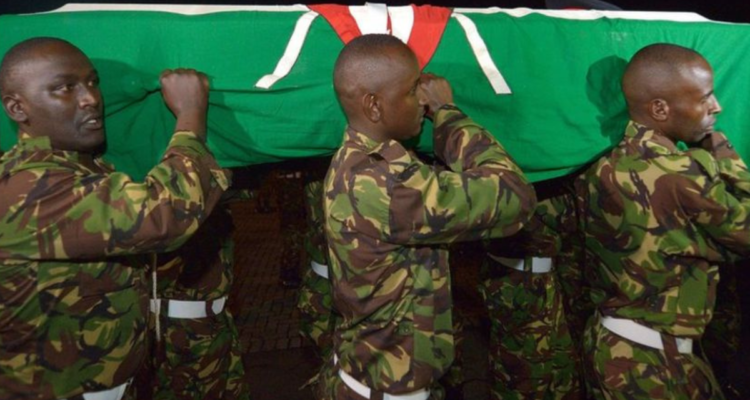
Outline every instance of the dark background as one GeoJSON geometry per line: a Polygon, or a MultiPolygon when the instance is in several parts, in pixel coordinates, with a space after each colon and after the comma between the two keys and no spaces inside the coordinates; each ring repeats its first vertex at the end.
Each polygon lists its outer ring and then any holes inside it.
{"type": "MultiPolygon", "coordinates": [[[[750,23],[750,1],[744,0],[731,1],[726,0],[611,0],[609,2],[629,11],[689,11],[698,13],[710,19],[722,21],[750,23]]],[[[402,5],[411,3],[420,4],[428,4],[452,7],[490,7],[495,6],[505,8],[524,7],[542,9],[547,8],[544,0],[436,0],[428,1],[388,0],[377,0],[373,2],[382,2],[391,5],[402,5]]],[[[302,3],[307,4],[321,3],[364,4],[365,0],[319,0],[315,1],[305,0],[200,0],[160,0],[151,2],[135,0],[115,1],[97,0],[80,0],[71,2],[84,3],[149,3],[172,4],[294,4],[302,3]]],[[[57,0],[1,0],[0,13],[26,13],[49,10],[59,7],[68,2],[57,0]]],[[[569,0],[574,4],[576,0],[569,0]]]]}

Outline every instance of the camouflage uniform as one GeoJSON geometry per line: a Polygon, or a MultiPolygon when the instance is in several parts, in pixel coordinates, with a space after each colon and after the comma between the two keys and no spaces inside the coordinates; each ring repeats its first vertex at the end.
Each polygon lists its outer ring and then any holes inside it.
{"type": "Polygon", "coordinates": [[[438,173],[431,167],[412,157],[399,142],[392,140],[380,143],[350,128],[346,131],[343,146],[334,156],[325,184],[326,233],[329,247],[335,307],[344,319],[337,326],[334,336],[334,350],[339,362],[327,364],[320,397],[341,399],[360,398],[342,379],[354,380],[370,389],[375,399],[380,393],[403,394],[427,389],[443,375],[454,359],[454,343],[448,253],[442,243],[507,236],[517,232],[530,217],[536,204],[534,191],[518,167],[496,140],[454,106],[445,106],[435,113],[434,143],[435,153],[451,170],[438,173]]]}
{"type": "Polygon", "coordinates": [[[710,151],[698,148],[682,151],[670,140],[646,127],[630,121],[624,138],[608,157],[602,159],[585,175],[583,183],[587,261],[595,270],[592,293],[599,314],[588,326],[585,340],[586,354],[590,356],[597,382],[593,393],[599,398],[644,398],[695,399],[722,398],[709,365],[699,357],[688,351],[684,338],[700,339],[712,317],[719,275],[718,264],[735,259],[735,253],[750,254],[750,176],[746,167],[722,133],[712,134],[710,151]],[[661,350],[645,344],[648,334],[632,335],[634,322],[651,329],[661,350]],[[629,325],[631,329],[624,332],[620,327],[629,325]]]}
{"type": "MultiPolygon", "coordinates": [[[[233,279],[234,249],[232,216],[226,204],[221,204],[212,213],[196,233],[186,244],[176,251],[159,255],[157,263],[157,286],[160,309],[160,335],[155,342],[155,353],[152,357],[154,368],[150,373],[155,375],[154,399],[180,399],[211,400],[248,399],[248,389],[245,382],[239,338],[232,315],[224,303],[230,291],[233,279]],[[199,318],[169,317],[170,302],[175,300],[186,301],[196,304],[205,303],[203,310],[208,316],[199,318]],[[216,313],[221,304],[224,308],[216,313]]],[[[152,305],[152,312],[156,311],[152,305]]]]}
{"type": "Polygon", "coordinates": [[[305,202],[308,227],[307,234],[305,238],[305,249],[311,261],[311,266],[304,271],[297,306],[300,311],[301,317],[300,334],[315,343],[323,360],[330,360],[332,353],[332,334],[337,319],[333,310],[330,279],[328,279],[328,251],[324,231],[323,198],[323,179],[329,163],[329,159],[315,161],[305,175],[305,202]],[[326,272],[322,276],[319,272],[326,272]]]}
{"type": "MultiPolygon", "coordinates": [[[[509,238],[492,240],[485,244],[488,251],[482,270],[487,277],[478,287],[488,308],[491,326],[490,345],[490,368],[493,380],[492,395],[493,399],[580,399],[583,395],[578,371],[580,367],[579,356],[568,329],[563,298],[556,273],[550,269],[553,263],[556,270],[560,260],[556,258],[563,248],[565,238],[576,233],[575,207],[571,184],[570,191],[546,200],[542,191],[537,190],[539,201],[534,217],[520,233],[509,238]]],[[[558,183],[553,186],[565,187],[558,183]]]]}
{"type": "Polygon", "coordinates": [[[227,178],[201,141],[192,132],[177,132],[173,137],[163,159],[147,176],[144,183],[136,183],[98,159],[93,170],[79,163],[79,153],[52,149],[48,137],[32,138],[22,133],[17,144],[0,161],[0,319],[0,399],[50,399],[75,398],[84,392],[96,392],[121,385],[134,375],[144,358],[148,302],[145,271],[132,254],[173,250],[186,241],[217,202],[227,184],[227,178]]]}

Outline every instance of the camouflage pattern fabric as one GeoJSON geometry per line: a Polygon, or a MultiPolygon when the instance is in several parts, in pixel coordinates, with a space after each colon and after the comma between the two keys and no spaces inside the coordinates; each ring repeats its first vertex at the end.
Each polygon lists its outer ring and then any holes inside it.
{"type": "Polygon", "coordinates": [[[142,363],[146,350],[145,336],[148,311],[148,293],[143,265],[130,255],[173,250],[183,244],[217,202],[228,183],[225,175],[202,142],[192,132],[179,132],[174,135],[162,160],[147,176],[144,183],[137,183],[98,160],[93,170],[81,165],[75,152],[52,150],[48,137],[33,138],[21,133],[18,144],[0,158],[0,317],[0,399],[50,399],[71,398],[86,392],[105,390],[125,383],[142,363]]]}
{"type": "Polygon", "coordinates": [[[437,244],[511,235],[519,230],[531,215],[536,204],[534,191],[518,167],[504,149],[493,137],[454,106],[447,106],[436,111],[434,127],[435,154],[451,170],[438,173],[431,167],[416,159],[397,141],[376,142],[363,133],[347,128],[343,145],[334,157],[325,182],[326,233],[329,246],[335,308],[343,317],[334,334],[334,349],[339,358],[338,366],[376,393],[400,394],[428,388],[443,375],[454,359],[452,304],[447,249],[437,244]]]}
{"type": "MultiPolygon", "coordinates": [[[[750,177],[747,168],[722,133],[713,133],[706,149],[696,148],[683,152],[670,140],[641,125],[631,121],[620,144],[585,174],[581,186],[585,201],[581,203],[586,239],[586,261],[592,271],[592,297],[602,315],[634,320],[668,336],[700,338],[712,318],[719,275],[719,264],[750,253],[750,177]]],[[[589,348],[597,362],[593,364],[600,388],[624,377],[643,373],[630,346],[613,347],[599,340],[589,348]],[[609,358],[631,368],[629,372],[606,367],[609,358]]],[[[616,386],[627,391],[631,398],[654,398],[649,393],[664,393],[666,397],[679,395],[673,391],[682,381],[675,375],[661,375],[659,382],[649,386],[645,393],[637,380],[618,382],[616,386]]],[[[688,364],[695,361],[695,368],[704,369],[693,357],[669,354],[665,357],[650,359],[650,365],[660,364],[663,359],[680,359],[680,368],[692,368],[688,364]]],[[[594,333],[588,332],[588,338],[598,338],[594,333]]],[[[594,324],[587,329],[598,329],[594,324]]]]}
{"type": "Polygon", "coordinates": [[[332,337],[336,322],[336,316],[332,311],[333,305],[330,280],[315,273],[312,269],[308,268],[303,274],[302,283],[300,288],[297,307],[300,311],[300,334],[316,345],[322,360],[327,361],[332,357],[332,337]]]}
{"type": "Polygon", "coordinates": [[[305,173],[304,194],[304,202],[306,214],[307,229],[304,242],[304,247],[306,252],[310,259],[322,265],[328,265],[328,251],[324,228],[324,224],[325,218],[323,208],[324,180],[327,169],[329,163],[322,161],[316,161],[312,167],[313,172],[308,171],[305,173]],[[315,171],[323,168],[323,171],[315,171]]]}
{"type": "Polygon", "coordinates": [[[431,391],[434,398],[439,398],[444,397],[448,399],[457,398],[463,395],[463,385],[466,379],[466,375],[464,369],[465,328],[466,323],[464,318],[454,306],[453,321],[454,351],[454,360],[446,372],[437,383],[433,384],[431,391]],[[445,394],[438,396],[438,392],[445,394]]]}
{"type": "MultiPolygon", "coordinates": [[[[577,223],[573,215],[576,209],[569,203],[575,199],[571,191],[553,198],[541,200],[544,193],[538,189],[539,202],[533,218],[520,233],[509,238],[492,240],[485,243],[488,253],[497,256],[524,260],[524,272],[505,266],[489,256],[485,260],[482,270],[487,278],[478,286],[488,309],[491,324],[490,341],[490,368],[493,380],[491,393],[494,399],[579,399],[583,397],[579,372],[581,355],[572,340],[568,327],[562,293],[555,272],[532,273],[531,257],[554,258],[561,252],[565,237],[576,232],[577,223]]],[[[555,259],[555,270],[560,259],[555,259]]]]}
{"type": "MultiPolygon", "coordinates": [[[[153,387],[153,398],[159,400],[220,400],[249,399],[248,388],[245,381],[238,333],[231,314],[226,306],[221,314],[196,319],[168,318],[167,306],[163,304],[160,316],[160,321],[163,332],[152,356],[154,367],[149,373],[156,375],[153,387]]],[[[212,301],[229,295],[233,278],[234,251],[232,215],[226,204],[222,202],[213,212],[190,240],[177,251],[159,255],[157,265],[158,298],[197,301],[212,301]]]]}
{"type": "Polygon", "coordinates": [[[665,352],[630,341],[610,332],[599,323],[597,318],[592,318],[589,328],[586,332],[584,347],[588,358],[587,363],[593,367],[594,374],[599,384],[592,388],[592,394],[595,399],[611,399],[630,400],[635,399],[692,400],[707,399],[720,400],[724,398],[714,377],[710,365],[694,354],[678,354],[667,356],[665,352]]]}
{"type": "Polygon", "coordinates": [[[164,355],[154,355],[155,360],[160,361],[154,371],[155,379],[153,398],[158,400],[181,399],[249,399],[249,393],[246,381],[239,338],[231,313],[226,309],[221,314],[201,319],[183,319],[167,318],[162,314],[163,347],[156,347],[157,351],[162,350],[164,355]]]}
{"type": "MultiPolygon", "coordinates": [[[[487,304],[491,324],[490,347],[490,370],[493,381],[491,391],[493,399],[581,399],[580,384],[577,374],[575,348],[566,324],[561,295],[556,285],[554,273],[532,274],[527,272],[510,270],[504,278],[487,280],[482,283],[480,290],[487,304]]],[[[493,268],[504,268],[499,264],[493,268]]]]}
{"type": "MultiPolygon", "coordinates": [[[[332,356],[332,336],[336,321],[336,316],[333,310],[333,303],[330,280],[319,275],[308,266],[303,273],[297,306],[300,311],[300,334],[316,344],[319,354],[324,362],[330,360],[332,356]]],[[[323,196],[323,181],[330,160],[326,158],[313,160],[305,173],[305,183],[304,188],[307,229],[304,245],[307,254],[310,260],[324,266],[328,265],[328,252],[324,229],[323,196]]]]}

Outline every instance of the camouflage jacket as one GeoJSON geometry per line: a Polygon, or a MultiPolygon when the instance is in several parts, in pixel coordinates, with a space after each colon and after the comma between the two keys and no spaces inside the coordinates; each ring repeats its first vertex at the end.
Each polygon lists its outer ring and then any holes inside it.
{"type": "Polygon", "coordinates": [[[441,244],[462,240],[471,240],[511,235],[519,230],[531,215],[536,203],[535,193],[518,167],[500,144],[482,128],[454,107],[448,106],[435,113],[434,145],[436,156],[451,169],[440,172],[416,159],[397,141],[376,142],[364,134],[350,129],[346,131],[343,145],[333,158],[325,183],[324,209],[326,214],[325,229],[329,247],[335,307],[344,319],[335,332],[334,346],[341,368],[367,386],[377,391],[398,394],[425,388],[442,375],[454,358],[448,252],[441,244]]]}
{"type": "Polygon", "coordinates": [[[579,236],[578,227],[576,200],[573,183],[574,176],[567,176],[547,181],[538,182],[534,184],[538,200],[534,215],[518,233],[510,237],[490,240],[483,242],[489,254],[496,256],[521,259],[526,258],[525,268],[530,268],[529,257],[536,257],[555,258],[564,248],[569,250],[572,242],[579,236]]]}
{"type": "Polygon", "coordinates": [[[307,232],[305,238],[305,249],[311,260],[323,265],[328,265],[327,243],[326,242],[324,228],[324,216],[322,200],[323,200],[323,180],[308,181],[304,186],[307,223],[307,232]]]}
{"type": "Polygon", "coordinates": [[[324,194],[324,178],[330,162],[330,158],[320,158],[311,160],[311,165],[305,172],[305,184],[304,188],[306,215],[307,219],[307,232],[305,238],[305,250],[312,260],[323,265],[328,265],[328,252],[324,229],[323,192],[324,194]]]}
{"type": "Polygon", "coordinates": [[[136,183],[124,174],[114,172],[99,159],[94,170],[79,164],[77,152],[52,150],[48,138],[31,138],[22,134],[17,145],[0,159],[0,324],[0,399],[58,399],[117,386],[133,376],[144,355],[148,299],[143,268],[134,254],[172,250],[182,244],[216,203],[227,184],[227,178],[203,144],[190,132],[178,132],[174,136],[161,163],[151,170],[143,183],[136,183]]]}
{"type": "Polygon", "coordinates": [[[229,295],[233,278],[234,246],[232,235],[234,227],[230,210],[226,204],[222,203],[217,206],[200,226],[198,230],[185,244],[175,251],[159,254],[157,258],[157,289],[159,298],[195,301],[202,301],[213,300],[229,295]]]}
{"type": "Polygon", "coordinates": [[[678,336],[700,336],[711,319],[719,276],[717,265],[734,254],[750,254],[750,177],[746,166],[723,135],[719,133],[713,134],[715,144],[710,152],[703,149],[679,150],[672,141],[637,123],[629,122],[623,141],[582,176],[583,210],[588,262],[596,273],[592,298],[602,314],[635,320],[661,332],[678,336]]]}

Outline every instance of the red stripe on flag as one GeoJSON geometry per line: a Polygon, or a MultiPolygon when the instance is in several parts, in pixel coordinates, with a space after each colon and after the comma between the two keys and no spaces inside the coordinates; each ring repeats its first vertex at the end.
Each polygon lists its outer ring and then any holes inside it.
{"type": "Polygon", "coordinates": [[[420,69],[423,69],[430,61],[441,39],[448,21],[453,11],[448,8],[425,5],[421,6],[412,5],[414,12],[414,25],[407,44],[415,53],[419,63],[420,69]]]}
{"type": "Polygon", "coordinates": [[[353,39],[362,35],[356,21],[351,15],[348,6],[333,4],[318,4],[316,5],[309,5],[308,8],[318,13],[324,17],[336,32],[337,34],[344,44],[348,44],[353,39]]]}
{"type": "MultiPolygon", "coordinates": [[[[425,5],[421,6],[411,5],[414,13],[414,24],[407,44],[415,53],[421,70],[429,63],[440,41],[452,11],[448,8],[425,5]]],[[[362,35],[356,21],[352,16],[348,6],[332,4],[319,4],[307,6],[312,10],[323,16],[336,32],[342,41],[346,44],[357,37],[362,35]]],[[[388,28],[391,33],[391,20],[389,15],[388,20],[388,28]]]]}

